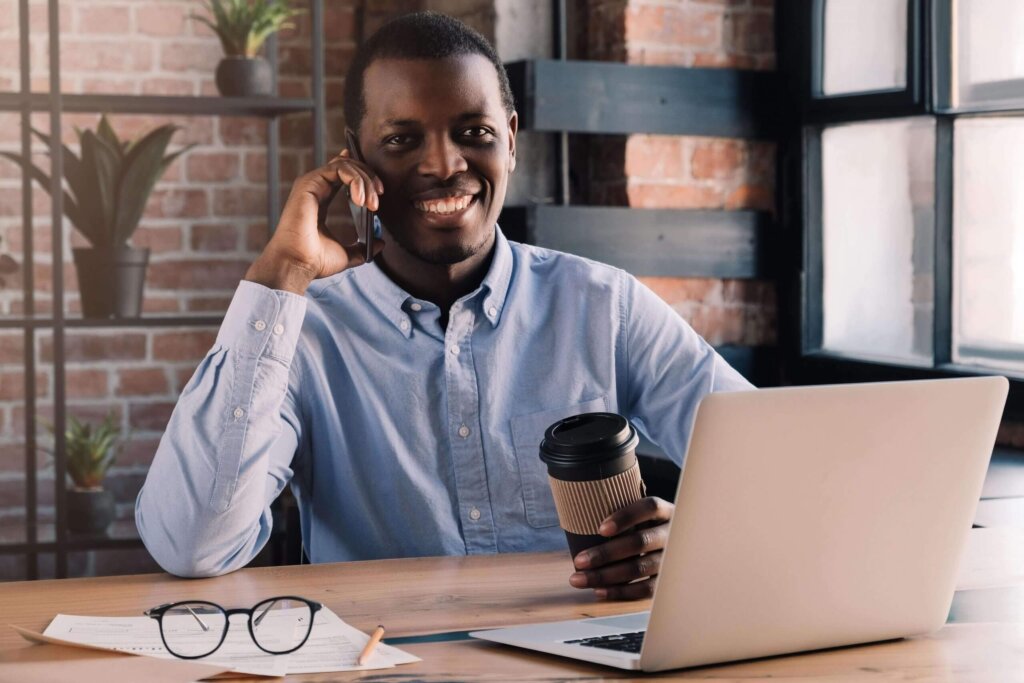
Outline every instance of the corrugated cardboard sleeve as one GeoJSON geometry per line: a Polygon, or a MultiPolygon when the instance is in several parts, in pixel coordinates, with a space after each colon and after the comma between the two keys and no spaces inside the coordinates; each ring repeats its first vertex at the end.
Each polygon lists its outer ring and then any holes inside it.
{"type": "Polygon", "coordinates": [[[549,482],[552,490],[561,527],[566,531],[581,535],[597,535],[600,523],[612,513],[628,504],[640,499],[644,496],[644,487],[638,465],[634,465],[630,469],[608,478],[588,481],[563,481],[549,476],[549,482]]]}

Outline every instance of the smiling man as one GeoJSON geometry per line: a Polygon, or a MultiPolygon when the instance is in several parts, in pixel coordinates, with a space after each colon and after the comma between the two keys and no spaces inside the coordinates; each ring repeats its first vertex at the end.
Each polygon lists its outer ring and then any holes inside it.
{"type": "MultiPolygon", "coordinates": [[[[276,231],[235,294],[217,338],[175,408],[137,503],[137,525],[150,553],[169,573],[203,577],[242,568],[264,546],[272,530],[270,504],[289,482],[299,503],[304,548],[313,562],[566,548],[538,447],[546,427],[559,419],[583,412],[608,411],[624,414],[680,464],[697,402],[706,392],[750,387],[660,299],[623,271],[565,254],[508,242],[496,224],[515,165],[517,120],[506,75],[491,45],[464,25],[441,15],[423,12],[390,22],[360,47],[346,81],[345,111],[351,148],[295,182],[276,231]],[[356,203],[377,211],[384,230],[373,262],[366,265],[357,245],[341,246],[325,229],[326,208],[343,187],[356,203]]],[[[658,571],[672,505],[648,497],[614,515],[601,529],[610,541],[577,556],[570,583],[609,598],[649,597],[658,571]]]]}

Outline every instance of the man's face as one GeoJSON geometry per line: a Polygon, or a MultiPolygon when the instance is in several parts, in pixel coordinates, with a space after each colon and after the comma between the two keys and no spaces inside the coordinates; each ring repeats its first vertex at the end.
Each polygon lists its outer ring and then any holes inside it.
{"type": "Polygon", "coordinates": [[[516,115],[504,111],[496,69],[485,56],[473,54],[435,60],[378,59],[372,62],[364,74],[365,113],[358,134],[362,158],[376,171],[385,186],[378,213],[392,239],[408,252],[425,261],[445,265],[457,264],[488,247],[506,194],[508,176],[514,166],[516,115]]]}

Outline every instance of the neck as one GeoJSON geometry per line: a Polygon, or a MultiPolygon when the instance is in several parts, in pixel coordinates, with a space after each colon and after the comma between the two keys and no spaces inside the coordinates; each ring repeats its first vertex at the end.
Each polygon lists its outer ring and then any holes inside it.
{"type": "Polygon", "coordinates": [[[478,288],[490,266],[496,241],[493,231],[486,245],[476,253],[465,260],[454,264],[437,264],[428,262],[405,249],[392,238],[387,241],[388,246],[375,260],[388,277],[414,297],[432,302],[440,308],[443,322],[447,320],[450,308],[458,299],[478,288]]]}

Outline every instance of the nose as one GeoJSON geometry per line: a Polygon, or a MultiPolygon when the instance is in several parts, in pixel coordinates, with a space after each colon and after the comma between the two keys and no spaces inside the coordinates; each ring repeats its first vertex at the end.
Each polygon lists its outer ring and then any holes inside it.
{"type": "Polygon", "coordinates": [[[433,176],[443,181],[468,170],[468,166],[459,146],[446,135],[428,136],[424,147],[418,170],[423,175],[433,176]]]}

